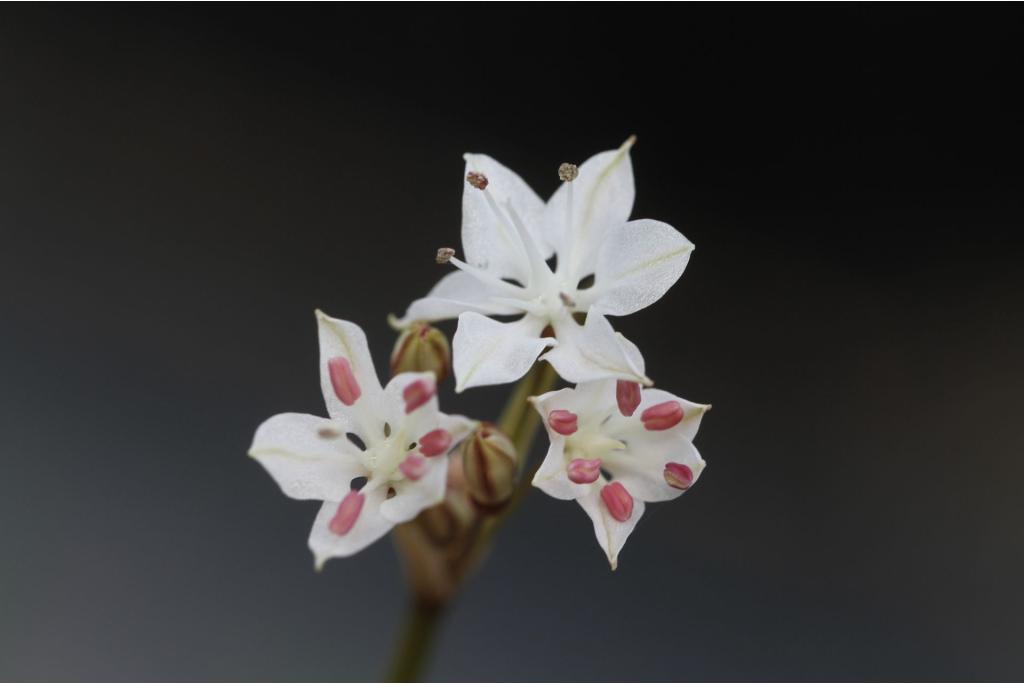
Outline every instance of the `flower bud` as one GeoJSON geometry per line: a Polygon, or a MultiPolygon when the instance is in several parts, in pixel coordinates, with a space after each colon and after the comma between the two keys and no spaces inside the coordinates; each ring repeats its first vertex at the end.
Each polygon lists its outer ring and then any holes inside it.
{"type": "Polygon", "coordinates": [[[510,439],[493,424],[483,423],[462,445],[463,472],[468,493],[477,504],[490,507],[504,504],[511,496],[515,487],[517,472],[517,462],[515,446],[510,439]]]}
{"type": "Polygon", "coordinates": [[[416,519],[422,531],[435,546],[443,546],[449,544],[461,533],[469,528],[477,515],[473,504],[465,491],[465,483],[461,459],[451,459],[448,464],[447,485],[444,500],[440,503],[421,512],[416,519]]]}
{"type": "Polygon", "coordinates": [[[404,372],[418,372],[433,371],[439,383],[449,374],[451,366],[451,356],[449,343],[444,333],[424,322],[416,322],[402,331],[394,347],[390,362],[392,375],[404,372]]]}

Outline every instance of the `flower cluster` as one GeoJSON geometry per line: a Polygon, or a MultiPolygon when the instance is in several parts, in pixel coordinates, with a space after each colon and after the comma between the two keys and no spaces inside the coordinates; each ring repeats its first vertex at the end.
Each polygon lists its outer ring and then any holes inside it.
{"type": "Polygon", "coordinates": [[[695,246],[669,224],[647,219],[630,220],[635,192],[630,157],[632,138],[616,150],[599,153],[581,165],[563,164],[557,171],[562,184],[546,203],[517,175],[486,155],[467,154],[463,197],[462,256],[452,248],[439,248],[436,261],[456,267],[391,323],[402,332],[391,357],[392,379],[383,389],[375,374],[364,334],[356,325],[317,313],[321,347],[320,375],[329,418],[284,413],[267,420],[257,431],[250,454],[262,463],[289,497],[323,501],[309,540],[318,568],[327,558],[351,555],[422,512],[435,518],[450,479],[449,456],[464,438],[460,479],[478,506],[493,506],[509,499],[519,467],[513,444],[492,425],[439,412],[435,386],[452,369],[456,390],[517,381],[540,360],[551,365],[562,379],[576,385],[530,398],[545,427],[551,446],[531,483],[555,498],[576,500],[592,520],[595,534],[614,570],[620,550],[649,502],[673,499],[692,487],[705,465],[692,443],[704,412],[709,408],[652,388],[639,347],[614,330],[607,317],[628,315],[656,302],[680,277],[695,246]],[[458,318],[450,356],[447,339],[429,323],[458,318]]]}

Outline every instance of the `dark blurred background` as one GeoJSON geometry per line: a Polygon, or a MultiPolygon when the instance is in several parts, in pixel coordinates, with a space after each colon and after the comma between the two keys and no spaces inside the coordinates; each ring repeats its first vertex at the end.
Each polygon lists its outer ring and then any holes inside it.
{"type": "MultiPolygon", "coordinates": [[[[650,508],[611,574],[581,510],[532,492],[445,623],[430,676],[450,680],[939,680],[1024,678],[1023,502],[1024,226],[1021,98],[1024,13],[1017,5],[612,6],[443,7],[302,6],[5,6],[0,19],[0,678],[23,680],[373,680],[384,673],[405,600],[397,558],[389,540],[315,574],[305,540],[318,505],[288,500],[246,452],[257,423],[279,411],[323,412],[316,374],[315,306],[365,327],[382,373],[394,337],[384,321],[436,281],[435,248],[458,241],[463,151],[488,152],[522,174],[544,197],[556,188],[556,166],[615,146],[635,132],[636,216],[670,221],[698,246],[684,276],[663,301],[615,325],[643,347],[652,377],[686,398],[715,403],[696,441],[709,466],[698,487],[679,501],[650,508]]],[[[473,390],[455,398],[448,384],[442,402],[454,412],[495,413],[508,388],[473,390]]]]}

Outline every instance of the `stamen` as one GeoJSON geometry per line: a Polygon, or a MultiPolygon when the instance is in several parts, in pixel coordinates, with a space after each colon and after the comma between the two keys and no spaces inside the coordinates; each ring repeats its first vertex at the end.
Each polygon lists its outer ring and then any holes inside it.
{"type": "Polygon", "coordinates": [[[512,222],[519,239],[519,242],[530,265],[531,271],[531,286],[544,286],[551,272],[533,238],[510,202],[505,202],[505,208],[512,222]]]}
{"type": "Polygon", "coordinates": [[[352,489],[345,497],[338,506],[336,514],[329,523],[329,530],[336,535],[342,536],[348,533],[354,526],[359,516],[365,500],[365,495],[352,489]]]}
{"type": "Polygon", "coordinates": [[[403,398],[405,402],[405,413],[408,414],[425,404],[436,394],[436,386],[432,381],[422,380],[418,380],[405,387],[403,391],[403,398]]]}
{"type": "Polygon", "coordinates": [[[479,190],[485,190],[489,182],[487,178],[483,173],[472,171],[467,173],[466,180],[471,186],[479,190]]]}
{"type": "Polygon", "coordinates": [[[566,436],[574,434],[578,428],[578,419],[577,415],[567,410],[559,409],[550,412],[548,416],[548,423],[552,430],[561,435],[566,436]]]}
{"type": "Polygon", "coordinates": [[[361,391],[348,358],[339,356],[329,359],[328,364],[329,375],[334,392],[340,401],[347,406],[353,405],[361,395],[361,391]]]}
{"type": "MultiPolygon", "coordinates": [[[[483,192],[484,197],[496,219],[500,230],[500,234],[510,250],[515,250],[517,246],[514,233],[510,228],[506,217],[499,207],[494,197],[487,189],[489,182],[486,176],[480,172],[472,171],[467,174],[467,182],[472,186],[483,192]]],[[[526,245],[522,245],[529,260],[529,249],[526,245]]]]}
{"type": "Polygon", "coordinates": [[[420,437],[418,441],[420,453],[426,457],[433,457],[446,453],[452,442],[452,436],[448,431],[439,428],[431,431],[420,437]]]}
{"type": "Polygon", "coordinates": [[[425,474],[428,464],[427,459],[422,456],[415,454],[410,454],[399,466],[401,473],[407,478],[413,481],[419,480],[425,474]]]}
{"type": "Polygon", "coordinates": [[[574,236],[573,214],[574,192],[573,188],[575,184],[567,181],[565,188],[566,214],[564,232],[567,239],[564,257],[560,253],[558,268],[562,272],[563,260],[568,273],[575,273],[574,236]]]}
{"type": "Polygon", "coordinates": [[[323,439],[335,439],[341,437],[341,433],[333,428],[327,427],[323,427],[317,430],[318,436],[323,439]]]}
{"type": "Polygon", "coordinates": [[[442,247],[437,249],[435,260],[438,265],[447,264],[456,253],[455,249],[448,247],[442,247]]]}
{"type": "Polygon", "coordinates": [[[665,465],[663,475],[664,479],[668,485],[676,489],[682,490],[686,490],[693,484],[694,478],[692,470],[688,466],[678,463],[670,462],[665,465]]]}
{"type": "Polygon", "coordinates": [[[570,481],[579,484],[586,484],[595,482],[600,476],[601,459],[586,459],[578,458],[572,460],[567,467],[567,474],[570,481]]]}
{"type": "Polygon", "coordinates": [[[667,401],[647,408],[641,415],[641,420],[645,429],[653,431],[658,430],[666,430],[673,427],[683,420],[684,416],[684,411],[682,405],[677,401],[667,401]]]}
{"type": "Polygon", "coordinates": [[[579,171],[577,165],[569,163],[562,163],[558,169],[558,176],[561,181],[566,182],[571,182],[577,178],[579,171]]]}
{"type": "Polygon", "coordinates": [[[641,402],[641,387],[639,383],[630,381],[618,380],[616,387],[616,397],[619,410],[622,415],[627,417],[631,417],[641,402]]]}
{"type": "Polygon", "coordinates": [[[616,520],[620,522],[624,522],[628,520],[632,514],[634,502],[632,497],[628,491],[621,483],[616,481],[604,486],[601,491],[601,497],[611,516],[616,520]]]}
{"type": "Polygon", "coordinates": [[[567,294],[563,292],[559,292],[559,297],[562,303],[565,307],[572,308],[576,306],[575,301],[567,294]]]}
{"type": "Polygon", "coordinates": [[[509,295],[513,298],[520,298],[523,291],[521,287],[505,281],[493,274],[478,267],[469,264],[455,257],[450,257],[449,262],[457,268],[473,276],[478,280],[495,288],[509,295]]]}

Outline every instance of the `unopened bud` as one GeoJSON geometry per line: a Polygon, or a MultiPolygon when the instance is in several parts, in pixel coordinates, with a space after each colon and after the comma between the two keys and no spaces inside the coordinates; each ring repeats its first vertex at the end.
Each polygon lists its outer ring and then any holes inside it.
{"type": "Polygon", "coordinates": [[[451,370],[451,355],[449,342],[444,333],[424,322],[417,322],[402,331],[394,346],[390,361],[392,376],[404,372],[419,372],[432,371],[439,382],[443,381],[451,370]]]}
{"type": "Polygon", "coordinates": [[[472,502],[465,491],[465,485],[461,460],[452,458],[448,463],[447,485],[444,500],[438,504],[422,511],[416,519],[427,538],[435,545],[442,546],[449,544],[461,533],[469,528],[478,515],[472,502]]]}
{"type": "Polygon", "coordinates": [[[509,438],[492,424],[484,423],[462,445],[463,470],[468,492],[476,503],[486,506],[495,506],[505,503],[511,496],[515,487],[517,470],[517,462],[515,446],[509,438]]]}

